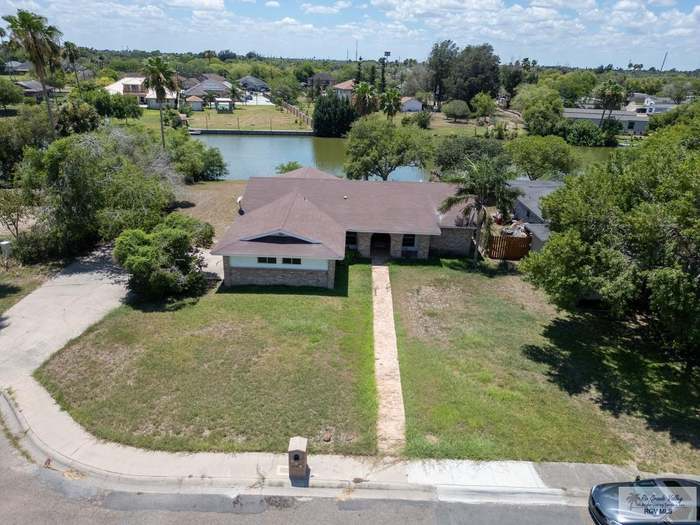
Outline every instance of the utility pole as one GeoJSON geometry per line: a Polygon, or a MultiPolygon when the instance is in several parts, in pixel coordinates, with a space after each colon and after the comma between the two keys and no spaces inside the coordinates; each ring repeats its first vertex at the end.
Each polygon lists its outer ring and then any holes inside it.
{"type": "Polygon", "coordinates": [[[380,93],[384,93],[386,88],[386,81],[385,74],[386,64],[391,54],[391,51],[385,51],[384,56],[379,59],[381,65],[380,88],[380,93]]]}

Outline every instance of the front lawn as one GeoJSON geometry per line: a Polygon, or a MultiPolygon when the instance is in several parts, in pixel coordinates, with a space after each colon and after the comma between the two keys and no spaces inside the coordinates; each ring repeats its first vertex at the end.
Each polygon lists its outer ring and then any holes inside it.
{"type": "Polygon", "coordinates": [[[338,269],[336,290],[249,287],[210,293],[197,302],[187,301],[168,307],[123,306],[50,358],[35,375],[80,424],[99,438],[152,449],[194,451],[285,451],[290,437],[297,434],[308,437],[312,452],[370,454],[376,451],[376,395],[373,371],[371,279],[368,265],[358,264],[338,269]]]}
{"type": "Polygon", "coordinates": [[[0,266],[0,315],[39,286],[58,270],[58,265],[54,266],[33,265],[23,266],[13,263],[7,268],[0,266]]]}
{"type": "Polygon", "coordinates": [[[589,315],[569,316],[556,312],[542,295],[523,282],[519,275],[490,268],[468,271],[462,262],[445,260],[426,265],[392,264],[391,275],[407,423],[407,452],[408,456],[614,463],[634,463],[641,469],[655,471],[696,472],[700,470],[700,400],[699,383],[684,375],[681,367],[666,361],[631,327],[589,315]]]}

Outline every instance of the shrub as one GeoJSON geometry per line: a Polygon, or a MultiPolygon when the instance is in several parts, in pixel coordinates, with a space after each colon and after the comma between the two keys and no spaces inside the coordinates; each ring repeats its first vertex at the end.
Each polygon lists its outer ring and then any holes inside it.
{"type": "Polygon", "coordinates": [[[115,260],[130,273],[129,285],[132,290],[151,299],[162,299],[175,296],[198,295],[206,291],[206,280],[202,271],[204,262],[197,249],[210,245],[213,235],[213,228],[207,223],[203,223],[193,218],[176,213],[170,215],[150,233],[137,229],[126,230],[117,238],[114,251],[115,260]]]}
{"type": "Polygon", "coordinates": [[[476,162],[482,159],[500,157],[503,153],[503,144],[497,140],[456,135],[445,137],[438,141],[435,154],[435,164],[443,172],[466,168],[468,161],[476,162]]]}
{"type": "Polygon", "coordinates": [[[586,120],[580,120],[571,124],[566,128],[564,136],[567,142],[572,145],[579,146],[585,146],[590,147],[603,146],[604,142],[604,138],[603,133],[599,127],[593,122],[586,120]]]}
{"type": "Polygon", "coordinates": [[[58,134],[62,136],[67,136],[74,133],[83,133],[95,130],[99,125],[100,117],[94,107],[86,103],[74,101],[69,101],[61,106],[57,112],[56,121],[56,129],[58,134]]]}
{"type": "Polygon", "coordinates": [[[168,133],[166,144],[167,149],[177,171],[183,175],[186,183],[219,179],[225,177],[228,172],[226,164],[218,148],[208,147],[201,142],[192,138],[183,130],[168,133]]]}
{"type": "Polygon", "coordinates": [[[459,119],[467,119],[470,115],[470,111],[469,106],[466,101],[460,100],[452,100],[442,106],[442,111],[445,116],[452,119],[455,121],[459,119]]]}
{"type": "Polygon", "coordinates": [[[429,111],[422,111],[404,116],[401,121],[403,126],[414,125],[422,129],[429,129],[430,126],[431,114],[429,111]]]}

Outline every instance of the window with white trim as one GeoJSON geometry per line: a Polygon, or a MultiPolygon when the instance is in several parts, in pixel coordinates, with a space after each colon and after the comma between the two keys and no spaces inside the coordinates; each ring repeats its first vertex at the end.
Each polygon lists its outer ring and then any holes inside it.
{"type": "Polygon", "coordinates": [[[402,240],[402,247],[405,248],[415,248],[416,238],[414,234],[404,234],[402,240]]]}
{"type": "Polygon", "coordinates": [[[300,265],[301,263],[301,259],[299,258],[283,258],[282,262],[283,264],[292,265],[300,265]]]}
{"type": "Polygon", "coordinates": [[[258,264],[277,264],[277,259],[274,257],[258,257],[257,260],[258,264]]]}

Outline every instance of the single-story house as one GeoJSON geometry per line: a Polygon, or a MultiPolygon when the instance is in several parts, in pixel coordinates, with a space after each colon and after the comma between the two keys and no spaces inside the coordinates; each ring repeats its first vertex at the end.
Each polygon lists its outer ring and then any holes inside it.
{"type": "Polygon", "coordinates": [[[29,62],[22,62],[11,60],[6,62],[4,66],[4,70],[9,74],[25,74],[29,72],[32,68],[32,64],[29,62]]]}
{"type": "Polygon", "coordinates": [[[238,80],[238,83],[246,90],[252,92],[267,92],[270,90],[267,83],[261,79],[248,75],[238,80]]]}
{"type": "MultiPolygon", "coordinates": [[[[146,89],[145,84],[145,77],[125,77],[105,87],[105,90],[111,94],[119,94],[136,96],[140,105],[145,105],[150,109],[159,109],[159,104],[157,101],[154,89],[146,89]]],[[[165,105],[168,107],[176,107],[178,95],[175,91],[166,90],[166,98],[165,105]]]]}
{"type": "Polygon", "coordinates": [[[339,98],[349,100],[352,98],[353,92],[355,85],[355,81],[352,79],[334,85],[333,88],[335,92],[339,98]]]}
{"type": "Polygon", "coordinates": [[[192,95],[186,98],[187,103],[193,111],[203,111],[204,100],[197,96],[192,95]]]}
{"type": "Polygon", "coordinates": [[[401,97],[401,112],[418,112],[422,111],[423,107],[422,102],[414,97],[401,97]]]}
{"type": "MultiPolygon", "coordinates": [[[[27,80],[23,81],[15,81],[16,85],[21,88],[25,97],[33,97],[37,99],[37,101],[43,99],[43,92],[41,83],[37,80],[27,80]]],[[[54,95],[56,88],[46,85],[49,96],[54,95]]]]}
{"type": "MultiPolygon", "coordinates": [[[[647,130],[649,119],[647,115],[629,111],[619,110],[613,110],[612,113],[606,111],[605,119],[612,118],[622,123],[622,132],[637,135],[645,134],[647,130]]],[[[602,109],[564,108],[563,113],[564,118],[574,121],[583,120],[587,120],[599,125],[603,111],[602,109]]]]}
{"type": "Polygon", "coordinates": [[[548,239],[550,234],[549,227],[543,216],[541,208],[541,199],[563,186],[563,183],[558,181],[522,180],[514,180],[509,182],[509,186],[519,189],[521,193],[516,199],[513,216],[517,219],[526,222],[525,227],[531,236],[532,240],[530,249],[534,251],[541,249],[548,239]]]}
{"type": "Polygon", "coordinates": [[[647,95],[642,93],[631,93],[628,104],[625,109],[628,111],[649,115],[663,113],[668,111],[674,108],[678,105],[671,98],[647,95]]]}
{"type": "Polygon", "coordinates": [[[363,258],[377,255],[425,259],[431,253],[465,256],[472,252],[474,228],[465,224],[463,214],[456,208],[442,215],[438,210],[442,202],[456,190],[453,184],[440,183],[360,181],[343,179],[313,168],[303,168],[284,174],[271,177],[253,177],[248,181],[244,195],[239,200],[239,215],[213,248],[211,253],[223,257],[224,285],[276,285],[334,287],[336,262],[344,259],[348,250],[356,250],[363,258]]]}
{"type": "Polygon", "coordinates": [[[315,90],[325,91],[326,88],[333,85],[335,82],[334,78],[328,73],[324,72],[319,72],[309,77],[306,83],[315,90]]]}
{"type": "Polygon", "coordinates": [[[215,97],[226,97],[231,95],[232,84],[226,80],[206,79],[186,90],[184,92],[185,97],[194,96],[202,98],[208,95],[212,95],[215,97]]]}

